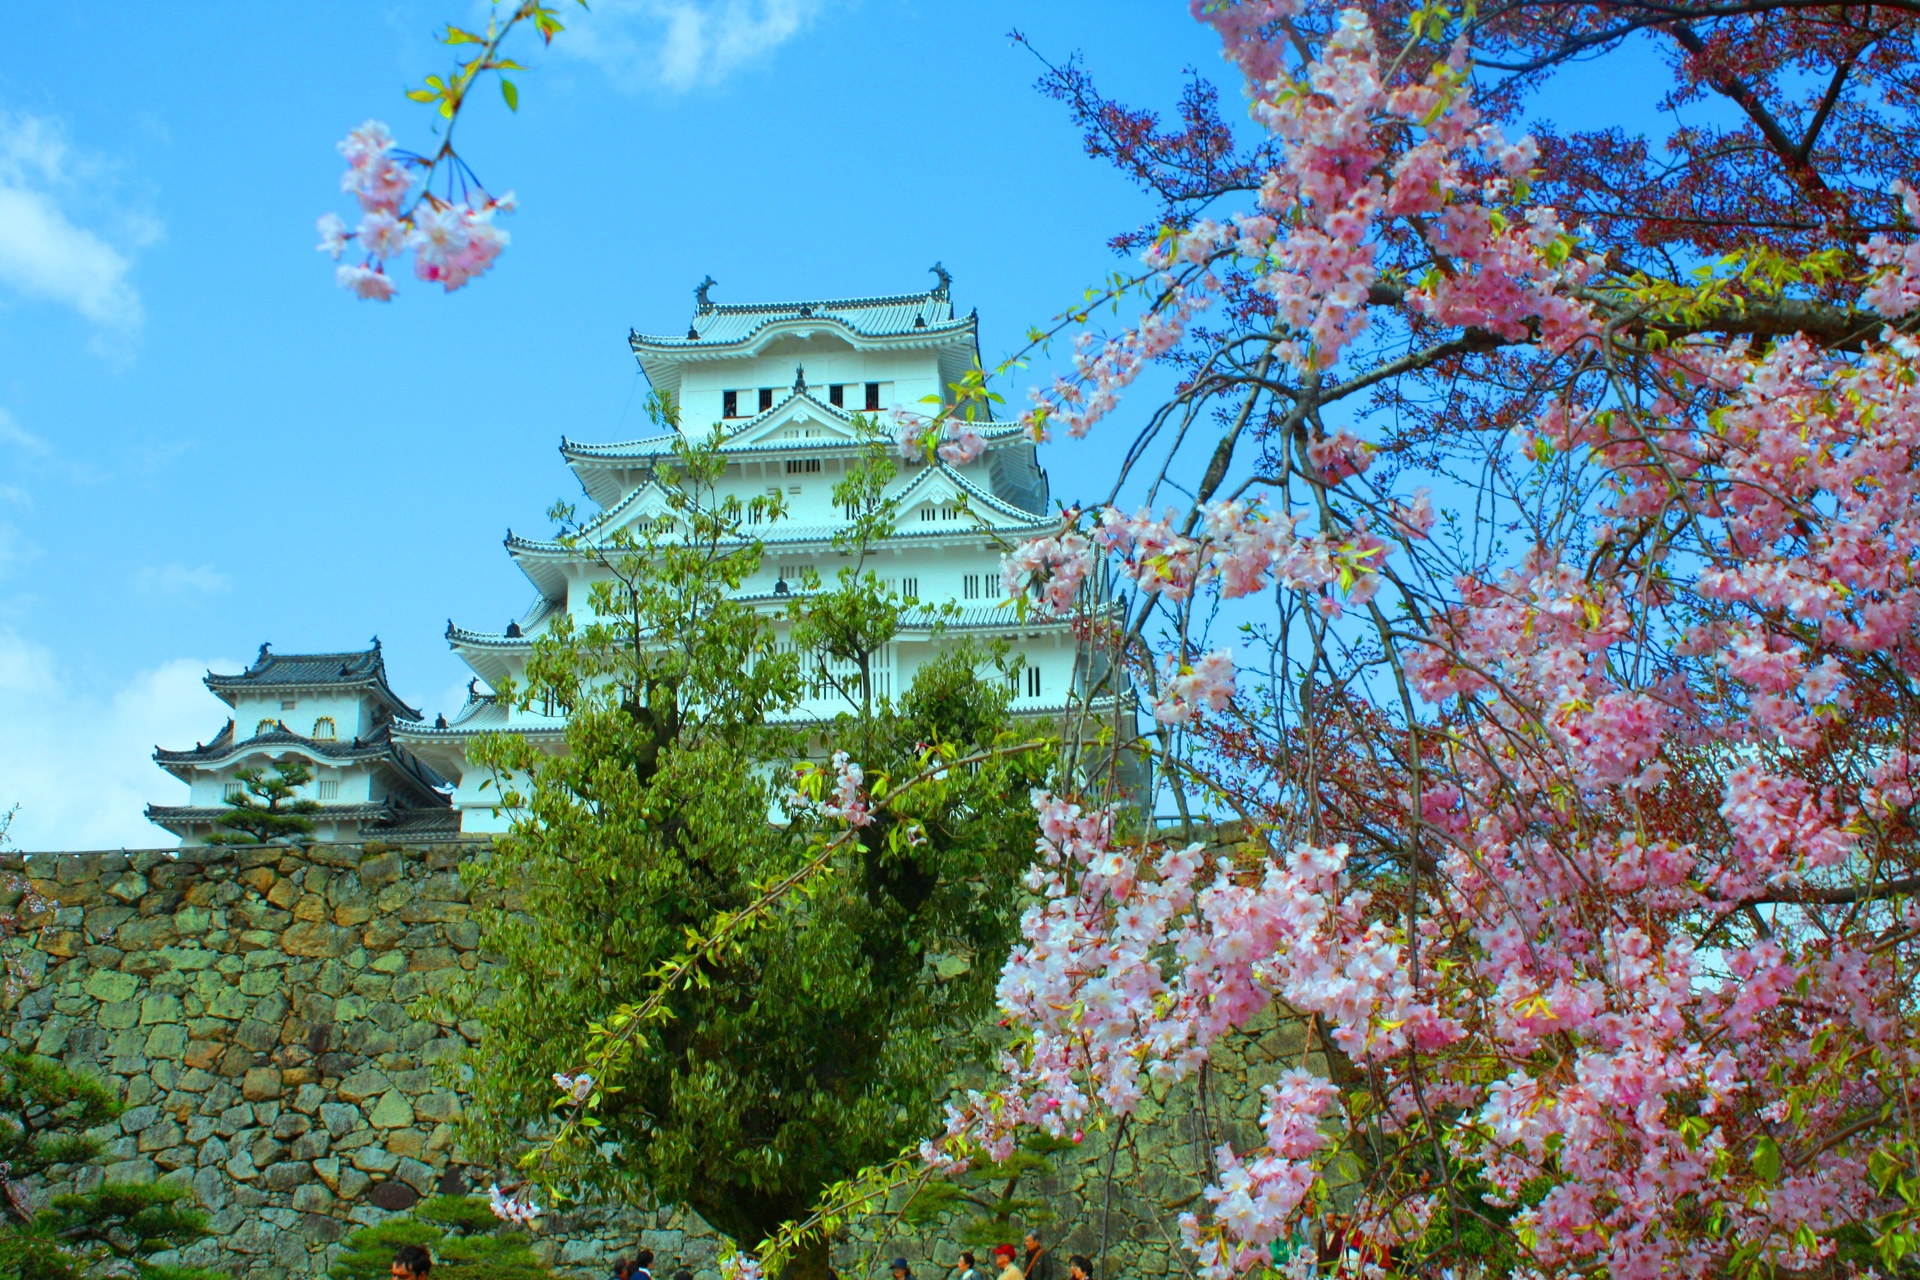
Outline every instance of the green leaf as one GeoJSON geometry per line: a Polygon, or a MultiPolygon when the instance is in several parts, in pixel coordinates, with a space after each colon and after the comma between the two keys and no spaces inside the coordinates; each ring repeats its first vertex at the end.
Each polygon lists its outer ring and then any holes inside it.
{"type": "Polygon", "coordinates": [[[504,78],[501,81],[501,89],[503,97],[510,110],[517,112],[518,100],[517,86],[511,81],[504,78]]]}
{"type": "Polygon", "coordinates": [[[1751,1161],[1752,1167],[1756,1174],[1768,1183],[1778,1182],[1781,1170],[1781,1154],[1777,1143],[1769,1136],[1762,1135],[1756,1142],[1751,1161]]]}

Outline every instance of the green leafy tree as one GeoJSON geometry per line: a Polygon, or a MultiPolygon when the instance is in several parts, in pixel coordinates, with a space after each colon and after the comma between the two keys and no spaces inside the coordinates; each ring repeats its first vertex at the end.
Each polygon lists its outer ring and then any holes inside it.
{"type": "Polygon", "coordinates": [[[435,1280],[548,1280],[553,1274],[534,1254],[529,1236],[524,1230],[504,1226],[493,1214],[484,1196],[439,1196],[422,1201],[409,1213],[354,1233],[345,1241],[345,1250],[328,1271],[335,1280],[388,1280],[393,1254],[404,1245],[426,1246],[435,1260],[435,1280]]]}
{"type": "Polygon", "coordinates": [[[290,841],[313,832],[314,824],[309,816],[322,808],[314,799],[297,796],[297,789],[312,780],[311,770],[300,761],[277,761],[270,772],[256,768],[242,768],[234,774],[241,787],[228,795],[227,808],[216,820],[222,829],[210,835],[206,843],[220,845],[257,845],[290,841]]]}
{"type": "MultiPolygon", "coordinates": [[[[582,1140],[545,1145],[531,1158],[550,1195],[608,1194],[634,1202],[687,1204],[726,1235],[749,1246],[809,1209],[823,1188],[917,1141],[934,1127],[953,1067],[980,1054],[972,1033],[989,1006],[998,962],[1015,933],[1015,895],[1035,835],[1027,797],[1048,757],[1011,735],[1006,678],[989,650],[950,645],[896,701],[877,687],[871,658],[897,631],[903,609],[866,566],[871,542],[891,527],[872,467],[854,473],[836,497],[863,510],[834,586],[802,582],[780,617],[739,598],[763,553],[753,534],[781,515],[777,496],[742,502],[715,492],[725,463],[713,443],[682,447],[659,473],[668,510],[626,531],[581,530],[558,508],[569,541],[597,555],[604,573],[581,624],[565,613],[535,644],[523,684],[503,692],[521,704],[569,711],[565,752],[550,756],[509,735],[485,740],[472,754],[497,779],[514,824],[476,874],[493,884],[503,904],[482,921],[500,966],[459,1012],[482,1022],[466,1136],[474,1151],[504,1158],[534,1133],[568,1130],[582,1140]],[[840,749],[862,763],[876,801],[871,825],[839,830],[793,798],[794,761],[840,749]],[[795,722],[806,689],[833,688],[842,709],[829,724],[795,722]],[[549,1081],[602,1061],[584,1104],[549,1081]]],[[[817,1238],[792,1260],[796,1276],[825,1276],[826,1242],[817,1238]]]]}
{"type": "Polygon", "coordinates": [[[0,1170],[4,1170],[5,1220],[0,1226],[0,1275],[27,1280],[70,1280],[109,1275],[134,1275],[146,1280],[223,1280],[219,1272],[152,1263],[152,1255],[184,1247],[207,1234],[205,1215],[183,1203],[192,1197],[188,1188],[168,1183],[105,1184],[89,1192],[57,1195],[46,1208],[35,1210],[26,1185],[58,1166],[92,1163],[99,1155],[101,1145],[86,1132],[114,1119],[124,1110],[121,1101],[97,1079],[70,1070],[49,1059],[17,1052],[0,1055],[0,1170]]]}

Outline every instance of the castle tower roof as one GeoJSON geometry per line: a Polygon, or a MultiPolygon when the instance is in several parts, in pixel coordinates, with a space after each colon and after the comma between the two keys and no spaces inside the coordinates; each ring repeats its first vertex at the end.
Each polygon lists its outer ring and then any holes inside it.
{"type": "Polygon", "coordinates": [[[404,703],[388,685],[381,648],[376,636],[369,650],[310,654],[274,654],[264,642],[255,662],[236,676],[209,672],[203,680],[207,688],[232,707],[238,698],[252,692],[336,692],[359,691],[368,694],[398,718],[420,721],[421,713],[404,703]]]}

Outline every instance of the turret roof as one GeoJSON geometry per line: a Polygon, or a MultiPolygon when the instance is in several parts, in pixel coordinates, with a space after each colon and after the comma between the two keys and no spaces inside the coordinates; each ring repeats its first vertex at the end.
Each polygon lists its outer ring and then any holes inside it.
{"type": "Polygon", "coordinates": [[[348,741],[309,738],[295,733],[280,723],[245,740],[238,739],[231,718],[212,741],[191,750],[154,749],[155,763],[182,779],[189,779],[195,770],[216,768],[262,752],[283,754],[290,748],[330,763],[387,762],[418,787],[426,804],[447,803],[439,791],[449,784],[439,774],[392,743],[390,724],[383,722],[368,734],[348,741]]]}
{"type": "Polygon", "coordinates": [[[403,702],[388,686],[380,643],[376,636],[369,650],[310,654],[277,654],[270,651],[270,644],[262,643],[257,660],[239,675],[222,675],[209,672],[204,679],[206,687],[230,705],[236,705],[236,697],[244,691],[294,689],[343,691],[353,689],[368,689],[395,715],[412,720],[420,719],[420,713],[403,702]]]}

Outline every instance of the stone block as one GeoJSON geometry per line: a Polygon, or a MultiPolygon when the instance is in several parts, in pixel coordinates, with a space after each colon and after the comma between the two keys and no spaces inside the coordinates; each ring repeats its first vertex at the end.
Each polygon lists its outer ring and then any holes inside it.
{"type": "Polygon", "coordinates": [[[170,914],[128,920],[117,929],[116,944],[125,951],[156,952],[179,939],[179,935],[170,914]]]}
{"type": "Polygon", "coordinates": [[[105,884],[104,889],[107,895],[123,903],[131,904],[137,901],[148,891],[149,883],[146,877],[134,871],[128,871],[105,884]]]}
{"type": "Polygon", "coordinates": [[[325,899],[317,894],[308,893],[299,898],[293,905],[292,911],[296,921],[311,922],[327,920],[329,914],[325,899]]]}
{"type": "Polygon", "coordinates": [[[132,975],[109,971],[98,971],[89,976],[84,984],[84,990],[104,1004],[117,1004],[130,1000],[139,988],[139,980],[132,975]]]}
{"type": "Polygon", "coordinates": [[[281,1095],[282,1089],[281,1073],[277,1068],[259,1067],[246,1070],[242,1084],[242,1096],[250,1101],[260,1101],[277,1098],[281,1095]]]}
{"type": "Polygon", "coordinates": [[[199,1205],[211,1213],[224,1209],[228,1202],[228,1182],[215,1168],[203,1167],[195,1171],[190,1184],[199,1205]]]}
{"type": "Polygon", "coordinates": [[[288,1111],[276,1115],[270,1128],[275,1138],[285,1142],[299,1137],[313,1128],[313,1122],[309,1117],[296,1111],[288,1111]]]}
{"type": "Polygon", "coordinates": [[[373,918],[374,912],[371,902],[341,903],[333,907],[333,921],[337,926],[352,927],[364,924],[373,918]]]}
{"type": "Polygon", "coordinates": [[[149,995],[141,1003],[140,1023],[146,1025],[184,1023],[185,1017],[180,998],[173,995],[149,995]]]}
{"type": "Polygon", "coordinates": [[[283,1192],[290,1191],[312,1181],[315,1175],[310,1162],[287,1160],[270,1165],[261,1172],[261,1184],[270,1190],[283,1192]]]}
{"type": "Polygon", "coordinates": [[[287,910],[295,903],[299,896],[299,889],[290,879],[280,878],[274,881],[265,893],[266,900],[278,909],[287,910]]]}
{"type": "Polygon", "coordinates": [[[130,1108],[121,1115],[119,1123],[121,1130],[128,1134],[138,1134],[155,1123],[159,1116],[158,1109],[152,1106],[136,1106],[130,1108]]]}
{"type": "Polygon", "coordinates": [[[231,1078],[240,1078],[255,1065],[256,1054],[242,1046],[230,1045],[223,1051],[218,1068],[219,1074],[231,1078]]]}
{"type": "Polygon", "coordinates": [[[300,1085],[291,1105],[296,1110],[309,1115],[314,1114],[328,1095],[325,1089],[313,1082],[300,1085]]]}
{"type": "Polygon", "coordinates": [[[333,1157],[326,1157],[312,1161],[312,1166],[318,1179],[331,1190],[338,1191],[342,1167],[341,1160],[333,1157]]]}
{"type": "Polygon", "coordinates": [[[126,1029],[138,1025],[140,1010],[139,1003],[132,999],[119,1002],[102,1004],[97,1015],[97,1022],[103,1028],[111,1030],[126,1029]]]}
{"type": "Polygon", "coordinates": [[[398,1181],[385,1181],[372,1188],[366,1198],[374,1206],[393,1212],[400,1212],[411,1208],[420,1199],[420,1195],[409,1186],[398,1181]]]}
{"type": "Polygon", "coordinates": [[[406,927],[394,918],[376,918],[368,924],[362,934],[363,945],[370,951],[384,951],[393,948],[406,934],[406,927]]]}
{"type": "Polygon", "coordinates": [[[419,972],[457,967],[459,962],[458,953],[451,947],[429,947],[413,952],[408,958],[408,971],[419,972]]]}
{"type": "MultiPolygon", "coordinates": [[[[166,1117],[142,1132],[138,1139],[138,1149],[144,1153],[164,1151],[182,1144],[185,1140],[185,1133],[179,1122],[166,1117]]],[[[177,1162],[173,1167],[179,1167],[177,1162]]]]}
{"type": "Polygon", "coordinates": [[[258,1053],[268,1052],[280,1043],[280,1035],[276,1026],[255,1018],[250,1018],[241,1022],[232,1036],[235,1042],[258,1053]]]}
{"type": "Polygon", "coordinates": [[[263,895],[269,891],[278,877],[276,872],[266,866],[256,866],[244,870],[237,878],[241,883],[255,892],[263,895]]]}
{"type": "Polygon", "coordinates": [[[450,1091],[434,1091],[418,1097],[414,1103],[414,1112],[420,1119],[438,1122],[452,1120],[460,1114],[459,1097],[450,1091]]]}
{"type": "Polygon", "coordinates": [[[218,958],[218,953],[198,946],[171,946],[162,949],[160,954],[166,959],[169,968],[182,973],[195,973],[212,968],[218,958]]]}
{"type": "Polygon", "coordinates": [[[321,1120],[331,1137],[339,1139],[364,1123],[362,1112],[357,1107],[338,1103],[324,1103],[318,1107],[321,1120]]]}
{"type": "Polygon", "coordinates": [[[231,986],[227,986],[207,1001],[206,1014],[211,1018],[226,1021],[237,1021],[245,1016],[249,1007],[249,1002],[244,992],[231,986]]]}
{"type": "Polygon", "coordinates": [[[404,1157],[399,1159],[392,1177],[410,1187],[423,1197],[433,1192],[436,1176],[433,1169],[419,1160],[404,1157]]]}
{"type": "Polygon", "coordinates": [[[389,1129],[409,1126],[414,1123],[414,1110],[405,1095],[396,1089],[383,1094],[371,1113],[370,1121],[377,1128],[389,1129]]]}
{"type": "Polygon", "coordinates": [[[351,1162],[355,1168],[367,1173],[385,1174],[391,1172],[398,1162],[399,1158],[379,1147],[367,1146],[354,1151],[351,1162]]]}
{"type": "Polygon", "coordinates": [[[372,1185],[373,1181],[369,1174],[350,1166],[341,1169],[337,1193],[343,1201],[352,1202],[360,1199],[372,1185]]]}
{"type": "Polygon", "coordinates": [[[394,884],[404,874],[404,862],[397,851],[384,853],[365,859],[358,868],[359,879],[370,891],[394,884]]]}
{"type": "Polygon", "coordinates": [[[313,1202],[317,1204],[318,1198],[312,1194],[326,1195],[326,1203],[321,1211],[304,1213],[298,1229],[302,1237],[314,1245],[332,1244],[341,1240],[349,1233],[349,1226],[324,1212],[335,1207],[334,1199],[321,1188],[309,1186],[300,1189],[295,1195],[295,1208],[301,1208],[301,1196],[306,1195],[313,1196],[313,1202]]]}
{"type": "Polygon", "coordinates": [[[372,1069],[362,1069],[342,1080],[335,1092],[344,1102],[358,1103],[387,1092],[392,1086],[391,1080],[382,1072],[372,1069]]]}
{"type": "Polygon", "coordinates": [[[313,1160],[326,1156],[331,1144],[330,1137],[325,1129],[315,1129],[294,1139],[289,1150],[289,1158],[299,1160],[313,1160]]]}
{"type": "MultiPolygon", "coordinates": [[[[281,975],[271,969],[258,969],[247,972],[241,979],[240,988],[243,995],[256,997],[265,996],[273,993],[281,988],[283,981],[281,975]]],[[[260,945],[271,945],[275,940],[274,935],[263,934],[264,941],[260,945]]]]}
{"type": "Polygon", "coordinates": [[[419,1130],[411,1128],[401,1128],[390,1131],[384,1145],[389,1152],[399,1157],[420,1158],[426,1154],[426,1138],[419,1130]]]}
{"type": "Polygon", "coordinates": [[[290,955],[318,958],[331,958],[343,956],[353,943],[353,932],[322,920],[296,922],[282,934],[280,945],[290,955]]]}
{"type": "Polygon", "coordinates": [[[189,1070],[205,1070],[216,1067],[221,1055],[227,1046],[220,1040],[209,1038],[191,1039],[184,1052],[182,1059],[189,1070]]]}
{"type": "Polygon", "coordinates": [[[159,1178],[159,1170],[151,1160],[146,1158],[135,1158],[121,1161],[106,1167],[104,1181],[110,1185],[122,1185],[152,1183],[159,1178]]]}
{"type": "Polygon", "coordinates": [[[184,905],[173,913],[173,923],[176,931],[182,936],[198,936],[206,933],[212,928],[212,912],[204,905],[184,905]]]}
{"type": "Polygon", "coordinates": [[[155,1027],[148,1035],[145,1044],[145,1051],[148,1057],[177,1061],[184,1057],[189,1044],[186,1026],[177,1024],[168,1024],[155,1027]]]}

